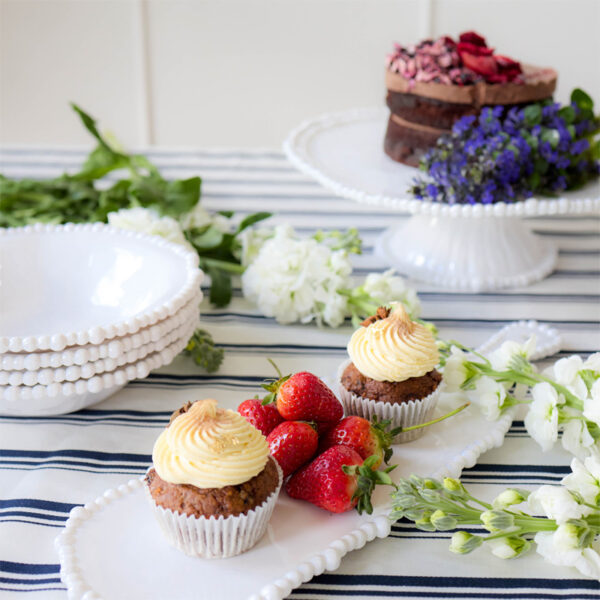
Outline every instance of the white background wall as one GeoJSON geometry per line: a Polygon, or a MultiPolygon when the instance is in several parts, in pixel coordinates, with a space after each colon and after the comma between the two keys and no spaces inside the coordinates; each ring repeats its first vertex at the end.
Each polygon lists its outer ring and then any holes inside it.
{"type": "Polygon", "coordinates": [[[114,132],[126,145],[279,147],[287,132],[305,118],[331,110],[384,104],[383,61],[393,41],[414,42],[428,35],[452,34],[471,29],[479,30],[499,52],[525,62],[556,67],[560,74],[557,98],[564,102],[575,85],[585,88],[600,104],[600,0],[0,0],[0,144],[77,144],[90,142],[67,105],[72,99],[101,120],[101,126],[114,132]]]}

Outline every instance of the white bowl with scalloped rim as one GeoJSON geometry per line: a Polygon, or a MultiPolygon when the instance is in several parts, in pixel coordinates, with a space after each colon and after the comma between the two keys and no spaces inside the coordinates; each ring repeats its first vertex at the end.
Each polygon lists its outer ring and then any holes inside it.
{"type": "Polygon", "coordinates": [[[77,225],[37,225],[18,228],[0,229],[0,353],[46,350],[60,351],[69,346],[97,345],[107,340],[133,334],[177,313],[198,292],[202,278],[196,252],[162,238],[114,228],[100,223],[77,225]]]}

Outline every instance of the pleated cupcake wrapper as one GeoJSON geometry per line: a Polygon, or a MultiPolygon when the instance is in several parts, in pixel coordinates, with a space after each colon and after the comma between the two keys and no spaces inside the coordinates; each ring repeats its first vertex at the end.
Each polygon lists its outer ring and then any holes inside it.
{"type": "MultiPolygon", "coordinates": [[[[345,415],[357,415],[370,420],[376,415],[381,420],[391,419],[393,427],[408,427],[429,421],[432,417],[439,398],[441,388],[440,384],[429,396],[419,400],[412,400],[396,404],[369,399],[356,395],[345,388],[341,382],[343,373],[351,361],[348,360],[341,364],[338,370],[339,395],[345,411],[345,415]]],[[[417,439],[423,435],[427,428],[420,428],[400,434],[395,438],[394,443],[406,443],[417,439]]]]}
{"type": "Polygon", "coordinates": [[[190,556],[205,558],[226,558],[235,556],[249,550],[263,537],[276,503],[283,480],[282,470],[275,460],[279,476],[279,482],[275,491],[259,506],[245,514],[225,517],[197,517],[180,514],[157,505],[151,495],[148,486],[144,486],[145,491],[161,529],[169,543],[190,556]]]}

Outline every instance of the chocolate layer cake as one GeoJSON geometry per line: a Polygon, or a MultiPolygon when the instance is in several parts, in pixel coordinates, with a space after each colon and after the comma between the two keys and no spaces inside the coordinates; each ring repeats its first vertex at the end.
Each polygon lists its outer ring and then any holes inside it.
{"type": "Polygon", "coordinates": [[[151,495],[157,505],[181,514],[198,517],[225,516],[244,514],[262,504],[277,487],[279,482],[279,476],[273,458],[269,457],[265,468],[257,475],[251,479],[239,485],[208,489],[201,489],[192,485],[182,484],[175,484],[163,481],[152,467],[146,476],[146,481],[151,495]]]}
{"type": "Polygon", "coordinates": [[[394,53],[388,56],[386,72],[387,103],[390,113],[383,149],[392,159],[416,167],[423,154],[434,145],[439,136],[450,131],[454,123],[461,117],[478,114],[483,106],[505,105],[509,108],[551,98],[556,86],[557,74],[553,69],[522,65],[507,57],[493,54],[493,49],[488,48],[483,38],[473,32],[461,35],[458,43],[447,37],[422,42],[416,46],[401,47],[397,45],[394,53]]]}
{"type": "Polygon", "coordinates": [[[396,404],[413,400],[419,400],[425,398],[435,391],[442,380],[442,376],[437,370],[433,370],[420,377],[410,378],[401,382],[376,381],[362,374],[351,362],[343,372],[341,380],[342,384],[346,390],[364,398],[377,399],[378,401],[396,404]]]}

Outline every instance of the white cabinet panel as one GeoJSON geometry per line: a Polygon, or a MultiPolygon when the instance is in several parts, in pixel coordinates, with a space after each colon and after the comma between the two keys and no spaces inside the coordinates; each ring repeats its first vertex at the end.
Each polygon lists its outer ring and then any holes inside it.
{"type": "Polygon", "coordinates": [[[4,144],[19,143],[72,144],[89,142],[90,138],[69,106],[70,101],[76,102],[93,115],[101,118],[101,125],[117,133],[123,142],[133,144],[140,142],[136,113],[137,87],[136,54],[132,37],[134,32],[135,2],[131,0],[0,0],[0,141],[4,144]]]}

